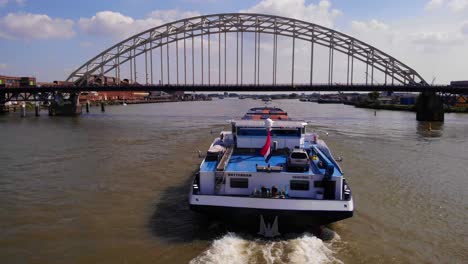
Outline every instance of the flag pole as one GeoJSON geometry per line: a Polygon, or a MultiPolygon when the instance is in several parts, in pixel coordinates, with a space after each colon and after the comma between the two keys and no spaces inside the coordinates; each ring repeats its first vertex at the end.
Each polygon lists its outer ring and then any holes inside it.
{"type": "Polygon", "coordinates": [[[267,136],[266,141],[263,147],[261,148],[260,153],[265,159],[268,163],[268,161],[271,155],[271,129],[273,125],[273,120],[272,120],[269,118],[265,120],[265,127],[267,131],[267,136]]]}

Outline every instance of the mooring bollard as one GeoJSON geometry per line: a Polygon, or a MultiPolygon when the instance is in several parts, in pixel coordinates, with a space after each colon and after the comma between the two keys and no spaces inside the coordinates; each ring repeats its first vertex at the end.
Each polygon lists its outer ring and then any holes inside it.
{"type": "Polygon", "coordinates": [[[21,117],[25,117],[26,115],[26,105],[23,101],[23,104],[21,106],[22,110],[21,111],[21,117]]]}
{"type": "Polygon", "coordinates": [[[101,112],[105,112],[105,103],[103,102],[101,102],[101,112]]]}
{"type": "Polygon", "coordinates": [[[35,116],[38,117],[40,116],[40,107],[39,103],[36,103],[35,108],[35,116]]]}
{"type": "Polygon", "coordinates": [[[86,103],[86,112],[89,113],[90,111],[90,103],[88,100],[86,103]]]}

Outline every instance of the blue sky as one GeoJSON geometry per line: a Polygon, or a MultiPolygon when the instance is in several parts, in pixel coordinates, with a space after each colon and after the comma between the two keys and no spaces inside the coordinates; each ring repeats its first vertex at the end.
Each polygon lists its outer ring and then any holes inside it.
{"type": "MultiPolygon", "coordinates": [[[[90,0],[73,1],[53,0],[44,0],[36,1],[30,0],[22,4],[17,4],[13,1],[9,1],[9,4],[2,8],[0,13],[2,16],[11,12],[25,12],[46,14],[52,17],[64,17],[74,19],[91,15],[97,12],[105,10],[120,12],[132,17],[143,17],[145,14],[145,10],[170,9],[191,10],[197,10],[204,14],[235,11],[252,6],[259,1],[243,0],[177,0],[173,1],[141,0],[119,0],[115,1],[107,0],[100,0],[96,1],[90,0]]],[[[385,1],[359,0],[337,0],[332,2],[334,8],[346,11],[346,16],[353,18],[369,19],[377,17],[381,19],[394,18],[405,16],[419,15],[427,2],[426,0],[415,0],[409,1],[405,0],[385,1]]],[[[304,1],[307,3],[316,3],[319,1],[304,1]]]]}
{"type": "Polygon", "coordinates": [[[392,55],[413,67],[428,81],[436,77],[438,83],[446,83],[451,80],[468,79],[468,0],[406,0],[382,1],[348,0],[223,0],[178,0],[166,1],[144,0],[88,0],[74,1],[52,0],[0,0],[0,48],[4,51],[0,60],[0,74],[20,75],[22,76],[33,75],[44,81],[49,81],[66,78],[68,73],[101,51],[137,31],[191,15],[245,11],[276,14],[305,20],[333,28],[361,39],[392,55]]]}

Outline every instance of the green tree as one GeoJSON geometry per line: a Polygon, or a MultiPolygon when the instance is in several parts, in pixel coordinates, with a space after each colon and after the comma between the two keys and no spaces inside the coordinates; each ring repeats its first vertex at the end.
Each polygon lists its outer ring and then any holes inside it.
{"type": "Polygon", "coordinates": [[[368,96],[370,100],[375,101],[379,98],[380,94],[379,92],[375,91],[368,93],[368,96]]]}

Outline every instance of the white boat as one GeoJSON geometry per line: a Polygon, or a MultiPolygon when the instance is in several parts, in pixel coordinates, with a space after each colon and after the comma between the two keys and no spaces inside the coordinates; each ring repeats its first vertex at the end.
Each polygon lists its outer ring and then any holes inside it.
{"type": "Polygon", "coordinates": [[[321,226],[353,216],[354,206],[351,191],[343,176],[343,172],[323,140],[318,139],[317,133],[307,133],[307,123],[303,121],[283,120],[273,120],[269,118],[265,120],[231,120],[231,130],[221,132],[211,145],[193,181],[189,196],[189,203],[192,210],[225,220],[264,236],[271,237],[294,230],[321,226]]]}

